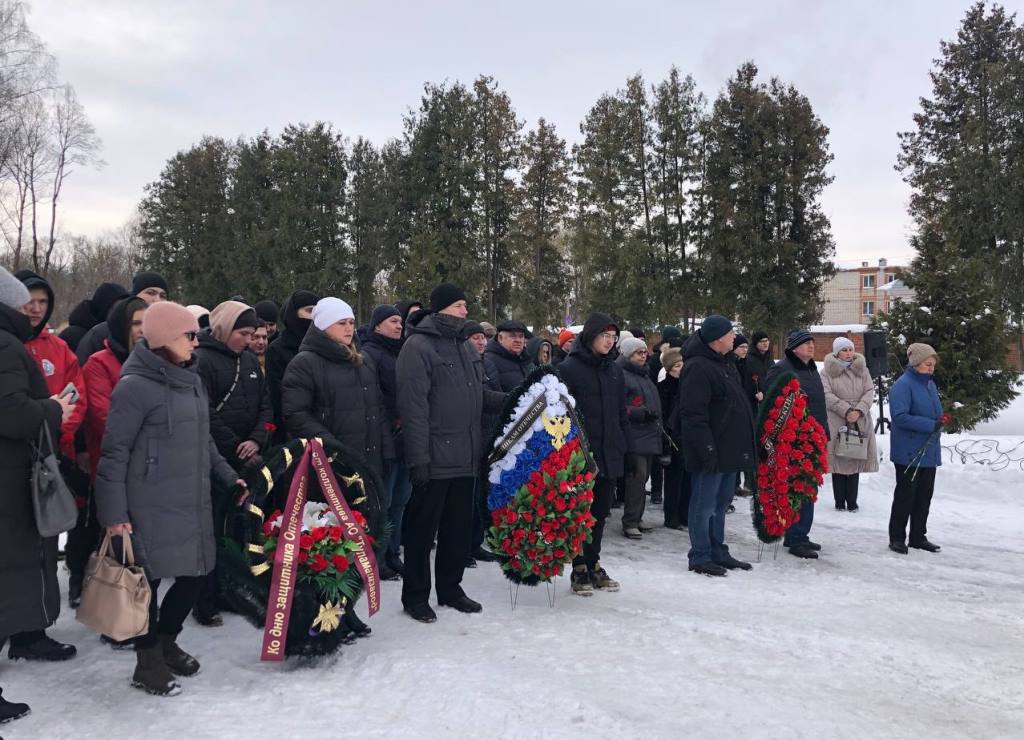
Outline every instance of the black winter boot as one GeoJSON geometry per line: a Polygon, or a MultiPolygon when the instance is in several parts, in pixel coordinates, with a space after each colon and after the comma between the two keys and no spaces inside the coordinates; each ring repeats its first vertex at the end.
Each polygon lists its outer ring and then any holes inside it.
{"type": "Polygon", "coordinates": [[[590,579],[594,589],[611,592],[616,592],[620,589],[620,584],[609,576],[606,570],[598,562],[590,570],[590,579]]]}
{"type": "Polygon", "coordinates": [[[30,706],[24,703],[17,703],[8,701],[2,697],[2,689],[0,689],[0,725],[25,716],[30,713],[30,706]]]}
{"type": "Polygon", "coordinates": [[[593,586],[591,582],[590,573],[586,565],[574,565],[570,578],[572,593],[582,596],[591,596],[593,593],[593,586]]]}
{"type": "Polygon", "coordinates": [[[131,685],[153,695],[168,696],[173,696],[181,693],[181,687],[175,680],[165,661],[161,642],[148,647],[142,647],[136,646],[137,665],[132,678],[131,685]]]}
{"type": "Polygon", "coordinates": [[[8,653],[8,657],[13,660],[23,659],[33,661],[43,661],[52,662],[69,660],[75,657],[77,653],[75,646],[58,642],[46,635],[44,631],[40,630],[35,632],[12,636],[8,653]]]}
{"type": "Polygon", "coordinates": [[[82,594],[84,576],[81,574],[71,573],[69,577],[68,598],[70,608],[76,609],[80,606],[82,594]]]}
{"type": "Polygon", "coordinates": [[[167,667],[173,674],[181,676],[193,676],[200,670],[200,663],[192,656],[180,648],[176,643],[177,635],[160,634],[160,644],[164,661],[167,667]]]}
{"type": "Polygon", "coordinates": [[[689,570],[703,575],[717,577],[723,577],[727,575],[727,569],[721,565],[713,562],[707,562],[689,566],[689,570]]]}

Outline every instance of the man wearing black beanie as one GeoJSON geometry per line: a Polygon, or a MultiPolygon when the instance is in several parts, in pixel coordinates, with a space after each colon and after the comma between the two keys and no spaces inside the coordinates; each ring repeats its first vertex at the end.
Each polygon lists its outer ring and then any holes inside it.
{"type": "MultiPolygon", "coordinates": [[[[133,277],[131,294],[142,299],[148,304],[168,300],[169,289],[166,280],[160,274],[153,272],[139,272],[133,277]]],[[[76,352],[76,356],[79,364],[83,366],[90,356],[104,348],[106,339],[110,337],[109,328],[105,320],[90,329],[81,340],[76,352]]]]}
{"type": "Polygon", "coordinates": [[[106,281],[96,288],[91,298],[81,301],[70,313],[68,326],[59,334],[60,338],[66,342],[73,352],[77,352],[77,348],[88,331],[96,325],[106,320],[107,314],[114,303],[123,298],[129,296],[128,291],[121,285],[106,281]]]}
{"type": "Polygon", "coordinates": [[[279,309],[276,303],[271,300],[261,300],[252,307],[259,319],[266,325],[268,341],[273,341],[278,329],[279,309]]]}
{"type": "Polygon", "coordinates": [[[691,472],[691,494],[688,512],[688,524],[691,547],[688,554],[689,571],[709,576],[725,576],[728,570],[750,570],[752,566],[733,557],[725,543],[725,514],[735,495],[738,471],[753,469],[755,462],[755,440],[753,415],[731,356],[735,335],[731,322],[722,315],[711,315],[704,319],[700,328],[687,342],[683,351],[684,365],[678,388],[678,413],[674,421],[673,436],[680,439],[686,471],[691,472]]]}
{"type": "Polygon", "coordinates": [[[420,311],[410,316],[407,337],[397,360],[397,408],[403,431],[404,456],[414,487],[404,515],[403,542],[405,556],[402,601],[405,611],[419,622],[435,622],[436,615],[429,603],[431,589],[430,552],[436,535],[435,579],[438,603],[466,613],[479,612],[483,607],[465,594],[461,584],[471,541],[473,495],[483,441],[482,416],[485,410],[496,410],[503,404],[504,394],[485,390],[481,356],[468,344],[462,332],[467,316],[466,296],[462,289],[449,282],[436,287],[430,297],[431,311],[420,311]]]}
{"type": "Polygon", "coordinates": [[[385,503],[392,529],[384,563],[381,569],[381,577],[385,580],[392,580],[404,573],[404,565],[400,556],[402,525],[405,507],[412,490],[408,467],[404,464],[401,428],[397,407],[396,364],[402,346],[403,322],[400,310],[394,306],[383,303],[373,309],[368,329],[369,333],[362,345],[363,351],[372,358],[393,435],[392,439],[396,455],[395,460],[386,463],[384,474],[385,503]]]}

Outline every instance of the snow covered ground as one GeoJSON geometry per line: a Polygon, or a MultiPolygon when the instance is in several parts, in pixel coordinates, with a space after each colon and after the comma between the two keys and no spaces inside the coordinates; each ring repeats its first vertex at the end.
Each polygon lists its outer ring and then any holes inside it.
{"type": "MultiPolygon", "coordinates": [[[[939,555],[913,550],[907,557],[888,552],[886,526],[893,483],[892,466],[885,462],[881,473],[863,478],[860,513],[836,512],[825,489],[811,536],[825,548],[818,562],[766,551],[752,571],[714,580],[686,572],[687,533],[658,529],[638,543],[623,539],[615,511],[607,529],[604,563],[623,589],[585,599],[569,595],[567,579],[558,579],[556,606],[550,609],[543,588],[521,589],[516,610],[510,609],[508,584],[491,563],[466,572],[465,589],[484,604],[483,614],[467,616],[442,608],[436,625],[416,624],[400,612],[398,583],[384,583],[382,612],[370,622],[375,634],[317,665],[259,663],[260,633],[238,617],[227,616],[226,627],[210,630],[189,622],[180,642],[204,663],[177,698],[153,698],[128,687],[134,655],[107,649],[65,610],[51,635],[78,645],[80,657],[66,664],[34,665],[1,661],[0,682],[8,698],[31,703],[33,714],[2,729],[6,738],[147,738],[355,737],[648,738],[1024,738],[1024,474],[1017,465],[998,471],[982,465],[947,464],[939,473],[929,536],[944,547],[939,555]]],[[[758,548],[743,499],[727,524],[734,555],[756,561],[758,548]]],[[[653,509],[646,519],[660,525],[660,510],[653,509]]],[[[1024,442],[1024,428],[1016,436],[1001,443],[1024,442]]]]}

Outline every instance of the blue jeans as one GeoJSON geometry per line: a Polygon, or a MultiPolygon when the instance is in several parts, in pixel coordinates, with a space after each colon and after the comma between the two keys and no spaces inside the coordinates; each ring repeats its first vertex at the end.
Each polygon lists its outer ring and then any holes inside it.
{"type": "Polygon", "coordinates": [[[802,506],[800,512],[799,520],[786,530],[784,541],[784,546],[788,548],[804,544],[810,541],[809,534],[813,522],[814,512],[814,502],[807,499],[802,506]]]}
{"type": "Polygon", "coordinates": [[[723,560],[729,556],[729,549],[724,543],[724,534],[726,511],[733,500],[736,488],[737,473],[691,473],[691,493],[688,512],[688,526],[691,545],[688,555],[690,567],[714,561],[723,560]]]}
{"type": "Polygon", "coordinates": [[[384,503],[387,509],[389,519],[391,526],[391,534],[387,549],[387,556],[392,559],[400,556],[401,537],[404,511],[412,492],[412,483],[408,467],[402,463],[391,463],[385,475],[384,486],[387,499],[384,503]]]}

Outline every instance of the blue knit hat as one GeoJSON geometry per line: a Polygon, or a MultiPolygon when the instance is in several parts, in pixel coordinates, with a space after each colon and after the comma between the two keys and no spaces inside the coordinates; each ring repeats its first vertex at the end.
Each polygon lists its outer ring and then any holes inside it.
{"type": "Polygon", "coordinates": [[[798,329],[793,331],[788,335],[786,343],[786,350],[792,350],[801,345],[809,341],[814,341],[814,337],[805,329],[798,329]]]}

